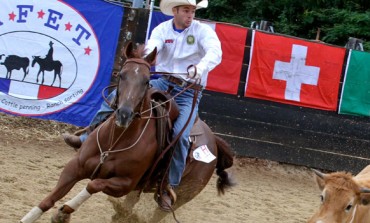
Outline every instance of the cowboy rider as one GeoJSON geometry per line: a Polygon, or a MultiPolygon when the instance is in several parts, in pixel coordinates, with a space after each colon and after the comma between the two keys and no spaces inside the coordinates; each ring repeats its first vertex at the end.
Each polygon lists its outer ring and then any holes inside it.
{"type": "MultiPolygon", "coordinates": [[[[173,88],[170,93],[173,96],[183,90],[185,86],[196,81],[200,83],[200,89],[203,89],[207,82],[208,73],[213,69],[221,62],[222,56],[221,44],[214,30],[208,25],[194,20],[196,9],[205,8],[209,5],[207,0],[203,0],[197,4],[195,0],[162,0],[160,3],[160,10],[167,15],[173,16],[173,18],[160,24],[153,30],[150,38],[145,47],[145,52],[151,52],[156,46],[158,51],[156,62],[156,71],[162,72],[175,73],[170,76],[163,76],[160,78],[151,80],[150,84],[155,88],[165,91],[171,86],[173,88]]],[[[167,189],[156,199],[160,208],[165,211],[170,211],[173,204],[170,194],[174,194],[174,190],[180,183],[181,178],[185,168],[188,151],[190,145],[189,138],[190,132],[194,123],[202,93],[200,91],[198,95],[192,116],[185,130],[177,143],[174,147],[174,154],[170,164],[167,189]]],[[[182,129],[189,118],[191,111],[195,89],[188,89],[183,93],[174,98],[178,106],[180,113],[174,124],[173,131],[173,138],[177,136],[182,129]]],[[[77,149],[81,146],[82,142],[87,138],[87,133],[80,136],[67,134],[63,134],[64,139],[67,144],[77,149]]],[[[96,124],[111,114],[113,111],[109,106],[105,101],[91,123],[96,124]]],[[[114,97],[115,91],[108,98],[110,101],[114,97]]]]}

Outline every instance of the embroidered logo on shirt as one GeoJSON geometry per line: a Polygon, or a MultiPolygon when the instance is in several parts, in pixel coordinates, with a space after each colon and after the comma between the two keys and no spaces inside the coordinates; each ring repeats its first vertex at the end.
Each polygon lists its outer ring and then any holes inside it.
{"type": "Polygon", "coordinates": [[[187,38],[187,44],[191,45],[195,43],[195,37],[192,35],[188,35],[187,38]]]}
{"type": "Polygon", "coordinates": [[[167,39],[166,38],[165,43],[173,43],[175,41],[172,39],[167,39]]]}

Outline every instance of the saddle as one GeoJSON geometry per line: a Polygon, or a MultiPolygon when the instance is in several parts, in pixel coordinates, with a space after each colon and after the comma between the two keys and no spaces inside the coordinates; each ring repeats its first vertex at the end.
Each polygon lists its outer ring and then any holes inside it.
{"type": "MultiPolygon", "coordinates": [[[[155,169],[148,172],[152,172],[150,177],[147,172],[143,178],[141,183],[145,184],[143,192],[154,192],[159,188],[155,185],[167,178],[165,176],[165,171],[169,164],[172,157],[172,148],[164,154],[162,154],[163,152],[171,142],[172,131],[172,126],[179,114],[178,106],[168,93],[152,88],[148,92],[149,97],[150,97],[156,118],[156,131],[158,146],[157,155],[155,156],[162,160],[154,167],[155,169]],[[146,184],[146,182],[148,179],[150,183],[146,184]],[[148,177],[151,179],[146,178],[148,177]]],[[[206,144],[203,140],[199,140],[204,133],[204,124],[202,120],[197,116],[189,137],[190,146],[186,163],[186,166],[194,160],[193,151],[202,144],[206,144]]],[[[184,172],[183,177],[188,173],[184,172]]]]}
{"type": "MultiPolygon", "coordinates": [[[[157,125],[157,137],[159,149],[158,152],[160,152],[170,143],[171,137],[171,130],[174,122],[179,115],[179,111],[176,103],[172,100],[170,95],[165,92],[161,91],[152,88],[149,92],[154,109],[155,107],[154,112],[157,118],[158,118],[156,123],[157,125]]],[[[197,115],[194,124],[191,130],[189,139],[190,145],[189,152],[195,148],[193,147],[199,146],[198,137],[204,134],[203,123],[197,115]]],[[[193,159],[188,159],[189,162],[193,159]]],[[[187,158],[193,158],[189,157],[190,153],[187,158]]]]}

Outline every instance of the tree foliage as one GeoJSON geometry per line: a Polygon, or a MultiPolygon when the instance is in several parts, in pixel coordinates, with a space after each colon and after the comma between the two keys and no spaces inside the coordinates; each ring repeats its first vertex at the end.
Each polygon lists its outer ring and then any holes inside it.
{"type": "Polygon", "coordinates": [[[349,36],[363,40],[365,50],[370,50],[370,0],[306,0],[304,1],[290,0],[213,0],[209,2],[209,7],[205,10],[201,10],[197,11],[197,17],[218,21],[238,24],[249,28],[253,21],[259,21],[263,20],[272,22],[276,33],[279,33],[309,39],[315,39],[319,27],[320,29],[320,40],[335,45],[343,46],[347,43],[349,36]]]}

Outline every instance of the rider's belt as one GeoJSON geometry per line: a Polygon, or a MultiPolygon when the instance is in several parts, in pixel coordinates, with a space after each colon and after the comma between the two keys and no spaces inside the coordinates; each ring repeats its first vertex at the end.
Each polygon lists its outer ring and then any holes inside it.
{"type": "MultiPolygon", "coordinates": [[[[164,78],[168,80],[168,81],[173,83],[183,88],[190,86],[190,85],[194,83],[190,82],[189,82],[182,79],[171,76],[164,76],[164,78]]],[[[191,89],[200,91],[203,90],[203,86],[199,84],[194,84],[191,88],[191,89]]]]}

